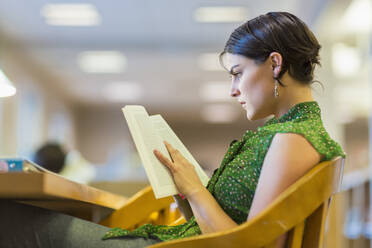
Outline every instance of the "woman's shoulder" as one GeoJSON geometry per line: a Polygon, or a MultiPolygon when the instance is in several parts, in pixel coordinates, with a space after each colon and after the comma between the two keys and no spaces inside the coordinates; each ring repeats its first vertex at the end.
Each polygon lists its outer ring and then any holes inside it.
{"type": "Polygon", "coordinates": [[[325,159],[325,155],[316,149],[312,143],[303,135],[299,133],[293,133],[277,133],[274,135],[269,149],[271,153],[278,153],[290,155],[289,159],[293,159],[294,157],[305,160],[309,161],[313,161],[317,163],[325,159]]]}
{"type": "MultiPolygon", "coordinates": [[[[340,156],[345,157],[346,155],[339,144],[335,140],[331,138],[329,134],[325,128],[320,117],[318,116],[313,116],[310,118],[299,120],[296,119],[289,121],[281,123],[274,123],[258,128],[258,132],[262,132],[263,136],[267,136],[273,138],[278,133],[289,133],[298,134],[308,141],[311,145],[318,153],[322,155],[322,160],[329,160],[336,156],[340,156]]],[[[296,136],[286,135],[288,137],[282,137],[282,139],[292,139],[296,136]]],[[[297,138],[300,139],[302,138],[297,136],[297,138]]]]}

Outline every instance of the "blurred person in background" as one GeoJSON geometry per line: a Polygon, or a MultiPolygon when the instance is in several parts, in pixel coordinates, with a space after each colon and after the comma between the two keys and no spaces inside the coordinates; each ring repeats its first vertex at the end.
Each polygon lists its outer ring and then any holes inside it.
{"type": "Polygon", "coordinates": [[[88,162],[77,150],[73,150],[66,152],[62,145],[58,143],[54,142],[48,142],[36,150],[34,157],[34,162],[39,165],[70,180],[81,183],[86,184],[90,182],[95,178],[96,174],[96,170],[93,165],[88,162]]]}
{"type": "Polygon", "coordinates": [[[66,156],[67,154],[60,144],[56,143],[46,143],[36,150],[33,161],[44,168],[55,173],[60,173],[65,165],[66,156]]]}

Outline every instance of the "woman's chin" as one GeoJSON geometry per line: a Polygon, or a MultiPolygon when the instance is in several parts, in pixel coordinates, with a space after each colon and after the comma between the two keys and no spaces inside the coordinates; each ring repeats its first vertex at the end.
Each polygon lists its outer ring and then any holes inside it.
{"type": "Polygon", "coordinates": [[[248,110],[246,110],[246,116],[248,120],[253,120],[254,116],[253,113],[252,113],[248,110]]]}
{"type": "Polygon", "coordinates": [[[247,115],[247,119],[250,121],[254,121],[255,119],[252,117],[247,115]]]}
{"type": "Polygon", "coordinates": [[[256,114],[256,113],[246,109],[246,116],[248,120],[253,121],[257,120],[259,119],[256,114]]]}

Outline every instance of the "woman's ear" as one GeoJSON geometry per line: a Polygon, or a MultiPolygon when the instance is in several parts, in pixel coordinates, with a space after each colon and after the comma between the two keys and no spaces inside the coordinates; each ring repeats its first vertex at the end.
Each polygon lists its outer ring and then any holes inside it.
{"type": "Polygon", "coordinates": [[[269,58],[273,72],[274,78],[277,78],[279,76],[282,66],[282,57],[280,53],[276,52],[272,52],[269,56],[269,58]]]}

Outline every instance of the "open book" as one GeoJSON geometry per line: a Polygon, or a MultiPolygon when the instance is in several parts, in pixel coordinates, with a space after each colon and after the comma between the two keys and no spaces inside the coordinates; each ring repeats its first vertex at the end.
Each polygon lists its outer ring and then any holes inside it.
{"type": "Polygon", "coordinates": [[[209,180],[209,178],[181,141],[160,114],[149,116],[144,107],[139,105],[126,105],[122,110],[123,112],[136,147],[148,178],[152,187],[156,198],[160,198],[170,196],[179,193],[175,185],[171,174],[167,167],[160,162],[154,154],[152,150],[156,149],[171,160],[167,149],[163,142],[165,140],[181,153],[190,163],[194,165],[196,172],[204,186],[206,186],[209,180]]]}

